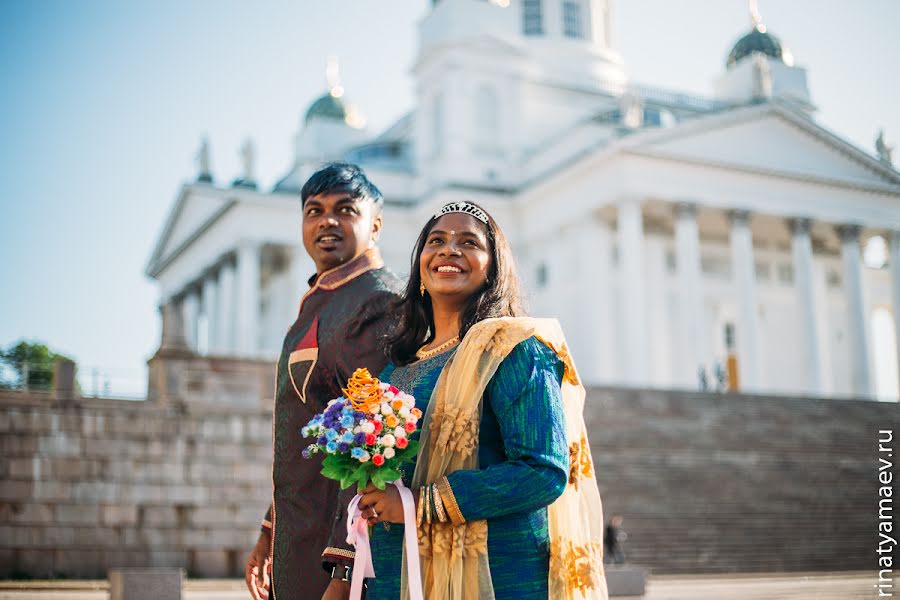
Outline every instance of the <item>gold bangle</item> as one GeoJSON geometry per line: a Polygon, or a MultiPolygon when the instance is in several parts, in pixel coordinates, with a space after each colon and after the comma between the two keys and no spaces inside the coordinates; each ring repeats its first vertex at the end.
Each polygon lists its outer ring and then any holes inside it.
{"type": "Polygon", "coordinates": [[[431,486],[426,484],[425,489],[425,497],[426,501],[425,514],[426,523],[431,525],[432,521],[431,500],[431,486]]]}
{"type": "Polygon", "coordinates": [[[421,526],[423,524],[424,516],[424,510],[425,502],[424,498],[425,490],[425,485],[420,489],[419,500],[419,505],[417,511],[417,526],[421,526]]]}
{"type": "Polygon", "coordinates": [[[434,504],[436,515],[439,522],[444,523],[447,521],[447,516],[444,507],[441,495],[435,483],[434,485],[433,483],[431,492],[434,500],[433,504],[434,504]]]}
{"type": "Polygon", "coordinates": [[[450,521],[455,525],[460,525],[465,523],[466,521],[459,508],[447,477],[444,477],[437,481],[435,485],[441,496],[444,503],[444,508],[450,521]]]}

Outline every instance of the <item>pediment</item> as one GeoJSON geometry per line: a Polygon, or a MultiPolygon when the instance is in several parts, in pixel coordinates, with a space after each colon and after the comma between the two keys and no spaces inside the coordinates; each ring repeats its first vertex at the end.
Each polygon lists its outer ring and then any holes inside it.
{"type": "Polygon", "coordinates": [[[833,134],[805,116],[778,105],[766,105],[734,110],[686,122],[671,129],[637,134],[628,147],[633,150],[671,158],[805,178],[843,182],[851,185],[895,188],[900,187],[900,173],[876,160],[855,146],[833,134]]]}
{"type": "Polygon", "coordinates": [[[148,274],[152,275],[158,265],[188,242],[221,213],[232,202],[214,189],[205,190],[198,186],[185,186],[172,209],[147,267],[148,274]]]}

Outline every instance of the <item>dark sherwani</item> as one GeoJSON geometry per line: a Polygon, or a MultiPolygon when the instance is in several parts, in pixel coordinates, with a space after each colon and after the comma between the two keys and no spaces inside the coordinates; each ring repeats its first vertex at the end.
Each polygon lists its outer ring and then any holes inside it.
{"type": "Polygon", "coordinates": [[[349,262],[318,276],[302,299],[297,319],[287,333],[277,367],[274,414],[273,511],[271,506],[262,526],[272,529],[273,595],[277,600],[319,600],[330,582],[330,576],[322,567],[323,561],[343,562],[352,561],[353,551],[345,545],[327,548],[330,532],[342,514],[338,483],[320,475],[322,454],[304,460],[300,452],[314,440],[301,438],[300,430],[315,414],[324,410],[329,400],[343,395],[341,390],[355,369],[364,367],[377,374],[387,362],[384,337],[394,323],[388,308],[402,287],[400,280],[384,267],[378,249],[373,249],[349,262]]]}

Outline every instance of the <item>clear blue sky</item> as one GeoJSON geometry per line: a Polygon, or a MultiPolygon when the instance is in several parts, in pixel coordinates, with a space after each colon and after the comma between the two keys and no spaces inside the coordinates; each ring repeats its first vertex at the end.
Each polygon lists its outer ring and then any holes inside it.
{"type": "MultiPolygon", "coordinates": [[[[270,187],[291,163],[293,135],[308,104],[325,90],[324,67],[327,55],[339,56],[347,101],[357,104],[375,132],[412,106],[412,83],[408,75],[416,47],[416,24],[431,3],[427,0],[177,1],[142,2],[6,0],[0,4],[0,145],[0,346],[24,337],[41,340],[74,357],[86,370],[98,365],[115,377],[144,381],[143,365],[158,345],[157,291],[142,271],[181,183],[195,174],[193,158],[201,135],[210,135],[214,176],[224,184],[239,174],[238,147],[248,135],[257,145],[257,174],[264,187],[270,187]]],[[[900,84],[892,72],[900,49],[900,2],[889,0],[759,0],[764,22],[793,52],[797,63],[809,69],[810,85],[821,123],[870,152],[877,128],[884,125],[889,141],[900,143],[900,84]]],[[[733,42],[750,28],[746,0],[618,0],[616,16],[617,44],[634,81],[708,94],[733,42]]]]}

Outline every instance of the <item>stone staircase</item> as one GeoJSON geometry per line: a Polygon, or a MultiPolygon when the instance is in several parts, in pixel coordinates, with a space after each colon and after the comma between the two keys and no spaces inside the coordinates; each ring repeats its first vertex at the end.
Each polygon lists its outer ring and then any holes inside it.
{"type": "Polygon", "coordinates": [[[585,412],[606,519],[621,513],[628,536],[625,549],[628,562],[647,566],[656,573],[674,573],[857,570],[877,568],[878,429],[893,429],[900,421],[900,407],[897,403],[595,388],[589,390],[585,412]]]}

